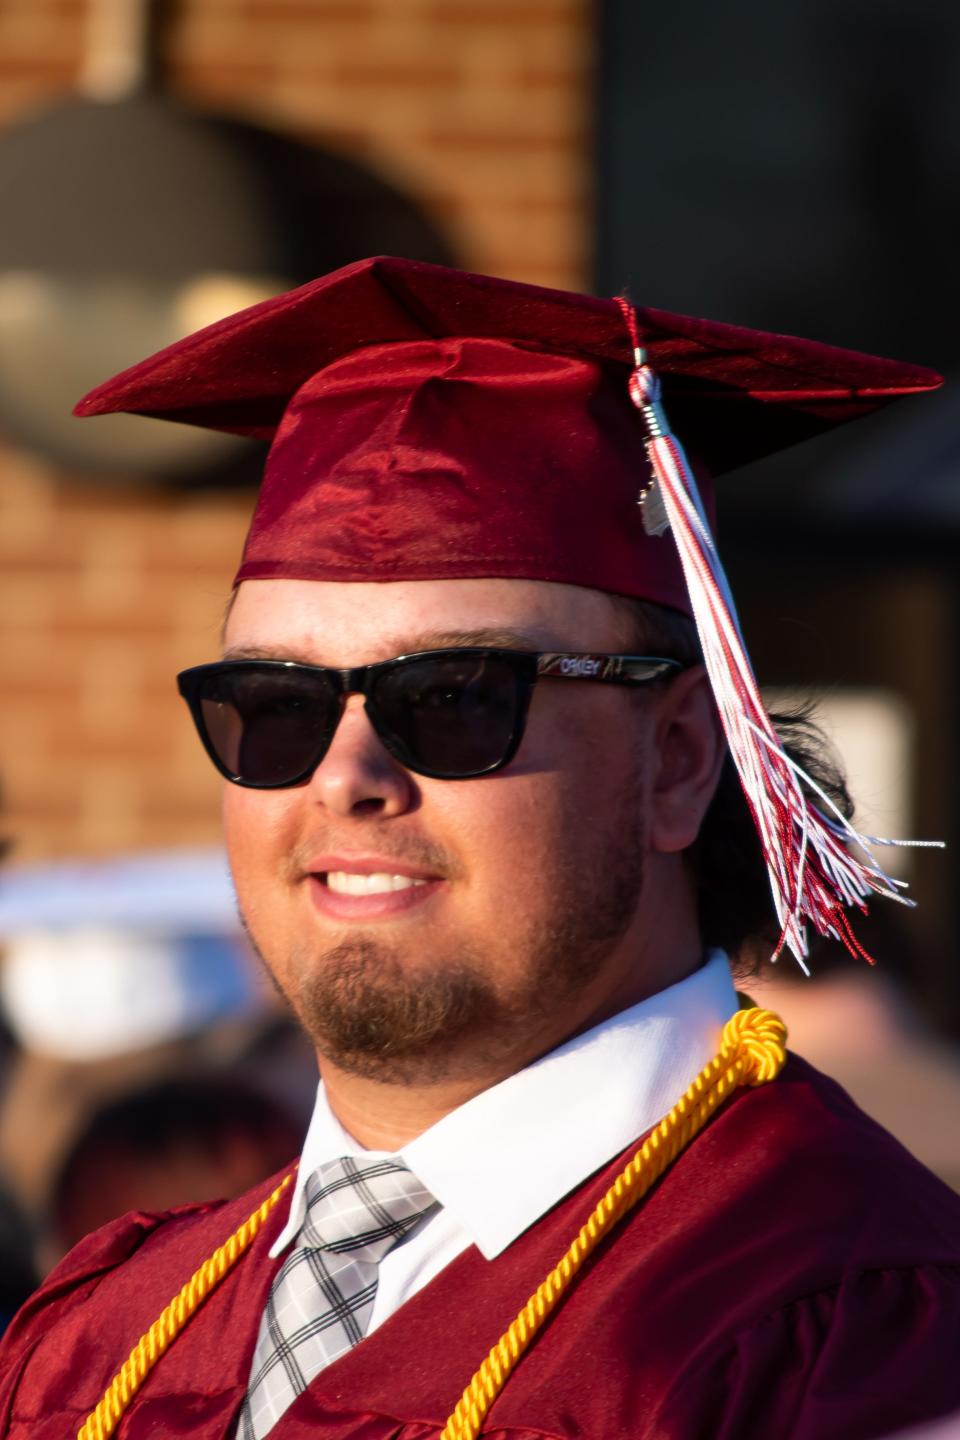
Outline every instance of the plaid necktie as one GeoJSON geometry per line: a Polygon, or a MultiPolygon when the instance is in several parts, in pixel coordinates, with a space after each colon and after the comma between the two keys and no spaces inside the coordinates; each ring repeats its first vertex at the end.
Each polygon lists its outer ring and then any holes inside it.
{"type": "Polygon", "coordinates": [[[261,1321],[248,1389],[237,1430],[237,1440],[262,1440],[292,1402],[321,1370],[356,1344],[364,1335],[373,1310],[380,1260],[437,1203],[418,1179],[396,1158],[368,1153],[361,1158],[347,1157],[330,1162],[311,1174],[306,1185],[307,1214],[295,1245],[276,1276],[261,1321]]]}

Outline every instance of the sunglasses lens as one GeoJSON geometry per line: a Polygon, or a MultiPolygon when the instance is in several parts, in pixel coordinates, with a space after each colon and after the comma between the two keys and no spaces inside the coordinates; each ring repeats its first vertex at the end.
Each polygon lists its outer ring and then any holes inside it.
{"type": "Polygon", "coordinates": [[[277,666],[258,667],[243,665],[233,669],[227,666],[206,676],[197,704],[206,739],[226,772],[242,784],[269,787],[293,783],[316,766],[329,744],[339,717],[339,701],[331,683],[322,676],[277,666]]]}
{"type": "Polygon", "coordinates": [[[390,733],[382,736],[399,759],[411,768],[446,778],[461,778],[483,773],[497,766],[507,757],[522,719],[527,689],[511,657],[463,652],[406,660],[378,674],[372,699],[381,726],[390,733]]]}

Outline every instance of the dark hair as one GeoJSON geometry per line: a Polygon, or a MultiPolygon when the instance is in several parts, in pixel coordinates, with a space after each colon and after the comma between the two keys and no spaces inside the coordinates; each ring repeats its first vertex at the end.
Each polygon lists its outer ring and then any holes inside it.
{"type": "MultiPolygon", "coordinates": [[[[704,817],[699,836],[687,855],[697,880],[700,930],[704,946],[720,946],[730,954],[738,977],[753,974],[780,938],[761,846],[732,758],[727,753],[715,795],[704,817]]],[[[804,770],[848,819],[854,809],[841,766],[825,737],[812,718],[812,704],[791,711],[770,713],[771,722],[788,756],[804,770]]],[[[688,665],[702,663],[702,652],[693,620],[657,604],[620,597],[611,597],[629,627],[630,644],[645,653],[675,658],[688,665]]]]}
{"type": "MultiPolygon", "coordinates": [[[[118,1157],[134,1171],[144,1163],[166,1164],[181,1157],[202,1156],[219,1170],[236,1139],[248,1140],[261,1156],[264,1175],[278,1169],[302,1143],[302,1128],[282,1104],[230,1074],[199,1073],[157,1080],[118,1098],[106,1101],[90,1115],[62,1161],[51,1187],[49,1207],[55,1231],[72,1245],[80,1236],[75,1220],[74,1197],[86,1190],[105,1156],[118,1157]]],[[[117,1212],[107,1204],[97,1222],[104,1223],[117,1212]]],[[[199,1198],[186,1193],[181,1198],[185,1201],[199,1198]]],[[[225,1190],[230,1185],[225,1173],[222,1184],[225,1190]]]]}
{"type": "Polygon", "coordinates": [[[216,1152],[226,1137],[237,1132],[254,1138],[271,1137],[279,1131],[295,1145],[300,1139],[296,1122],[276,1101],[230,1076],[199,1074],[176,1078],[163,1078],[109,1101],[95,1110],[62,1162],[60,1181],[69,1187],[71,1167],[85,1150],[102,1145],[123,1150],[134,1157],[155,1158],[191,1145],[207,1153],[216,1152]]]}

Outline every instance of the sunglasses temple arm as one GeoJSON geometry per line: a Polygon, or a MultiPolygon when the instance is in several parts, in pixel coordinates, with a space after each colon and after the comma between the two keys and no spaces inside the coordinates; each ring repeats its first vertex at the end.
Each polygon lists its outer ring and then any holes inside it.
{"type": "Polygon", "coordinates": [[[549,652],[537,655],[537,678],[565,678],[631,685],[647,684],[683,669],[683,665],[678,661],[664,657],[638,657],[621,655],[549,652]]]}

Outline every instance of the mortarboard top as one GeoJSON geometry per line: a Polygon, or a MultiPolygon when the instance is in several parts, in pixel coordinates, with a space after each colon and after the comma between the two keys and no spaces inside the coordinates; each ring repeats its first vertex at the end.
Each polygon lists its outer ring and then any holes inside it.
{"type": "MultiPolygon", "coordinates": [[[[117,412],[141,413],[271,441],[294,394],[309,377],[358,349],[375,345],[453,337],[487,337],[627,367],[633,364],[631,346],[617,302],[393,257],[379,257],[353,263],[290,292],[269,299],[196,332],[94,389],[75,407],[78,417],[117,412]]],[[[671,413],[748,402],[753,424],[743,424],[732,415],[712,436],[695,424],[684,439],[717,475],[868,412],[896,397],[937,388],[942,378],[929,369],[806,340],[636,306],[639,330],[651,367],[660,374],[671,413]]]]}
{"type": "MultiPolygon", "coordinates": [[[[400,259],[379,258],[357,263],[213,324],[99,386],[76,407],[78,416],[126,410],[273,441],[261,496],[238,579],[264,577],[376,579],[504,575],[569,581],[689,608],[670,538],[646,536],[635,500],[650,479],[642,428],[626,394],[634,353],[619,303],[400,259]]],[[[702,475],[717,475],[871,411],[898,396],[934,388],[940,378],[929,370],[808,341],[637,307],[638,336],[662,382],[665,411],[702,475]]]]}

